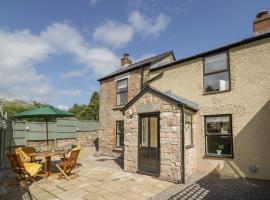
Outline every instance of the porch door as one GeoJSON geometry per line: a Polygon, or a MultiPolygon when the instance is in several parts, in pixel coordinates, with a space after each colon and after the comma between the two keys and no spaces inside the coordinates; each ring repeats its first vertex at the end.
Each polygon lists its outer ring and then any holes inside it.
{"type": "Polygon", "coordinates": [[[159,115],[157,114],[149,114],[147,115],[141,115],[139,119],[139,146],[138,150],[139,164],[139,170],[142,171],[154,173],[159,173],[160,171],[160,151],[159,130],[159,115]]]}

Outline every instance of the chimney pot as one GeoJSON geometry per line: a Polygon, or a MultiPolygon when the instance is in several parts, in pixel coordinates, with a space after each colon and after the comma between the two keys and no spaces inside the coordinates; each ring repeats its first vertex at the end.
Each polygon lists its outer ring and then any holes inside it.
{"type": "Polygon", "coordinates": [[[125,58],[128,58],[129,56],[129,54],[127,52],[123,54],[125,58]]]}
{"type": "Polygon", "coordinates": [[[269,17],[268,12],[267,10],[263,10],[259,12],[258,12],[256,16],[256,18],[253,23],[253,31],[255,35],[259,35],[265,33],[270,32],[270,15],[269,17]]]}
{"type": "Polygon", "coordinates": [[[121,59],[121,67],[128,67],[131,63],[132,65],[132,62],[129,58],[129,54],[127,52],[125,53],[124,53],[122,58],[121,59]]]}
{"type": "Polygon", "coordinates": [[[268,11],[267,10],[263,10],[259,12],[258,12],[256,16],[257,19],[261,18],[268,15],[268,11]]]}

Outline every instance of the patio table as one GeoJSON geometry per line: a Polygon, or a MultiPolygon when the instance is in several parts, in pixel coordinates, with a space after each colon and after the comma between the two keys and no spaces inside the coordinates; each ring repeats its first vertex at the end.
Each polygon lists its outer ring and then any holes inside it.
{"type": "Polygon", "coordinates": [[[27,154],[31,157],[31,161],[33,161],[35,157],[45,157],[45,176],[46,178],[50,176],[51,174],[51,158],[52,156],[56,156],[63,155],[64,158],[65,156],[66,151],[64,150],[60,150],[58,151],[53,151],[55,152],[50,151],[36,152],[27,154]]]}

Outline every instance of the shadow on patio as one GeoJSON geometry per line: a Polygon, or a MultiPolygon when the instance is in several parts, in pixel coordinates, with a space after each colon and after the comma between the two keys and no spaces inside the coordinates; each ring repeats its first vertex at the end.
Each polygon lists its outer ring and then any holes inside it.
{"type": "Polygon", "coordinates": [[[107,161],[111,161],[112,160],[122,169],[124,169],[124,159],[119,157],[115,158],[102,158],[95,160],[101,162],[107,161]]]}
{"type": "MultiPolygon", "coordinates": [[[[30,190],[29,192],[29,188],[32,184],[32,182],[28,182],[26,186],[24,188],[20,188],[20,184],[14,173],[11,169],[7,168],[6,167],[3,171],[3,176],[1,180],[2,191],[3,192],[1,196],[0,194],[0,199],[13,200],[31,200],[33,199],[30,190]]],[[[34,181],[38,181],[42,179],[44,177],[37,176],[34,181]]]]}

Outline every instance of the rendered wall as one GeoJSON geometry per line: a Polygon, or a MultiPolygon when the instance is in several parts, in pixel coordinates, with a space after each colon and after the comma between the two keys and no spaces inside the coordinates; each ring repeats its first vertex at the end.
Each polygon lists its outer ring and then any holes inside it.
{"type": "MultiPolygon", "coordinates": [[[[194,121],[194,144],[193,157],[197,161],[193,163],[194,167],[193,172],[197,171],[201,171],[206,174],[211,172],[234,176],[247,177],[262,179],[270,179],[270,145],[270,62],[270,38],[258,41],[235,48],[229,50],[230,61],[231,91],[217,94],[207,95],[203,95],[203,65],[202,58],[200,58],[166,68],[162,77],[151,83],[151,86],[163,91],[171,90],[175,94],[191,100],[199,104],[199,111],[195,114],[194,121]],[[234,159],[205,158],[205,150],[204,115],[214,115],[217,114],[232,114],[233,139],[234,159]],[[251,165],[256,165],[258,169],[254,174],[248,170],[251,165]]],[[[151,77],[159,72],[151,73],[151,77]]]]}

